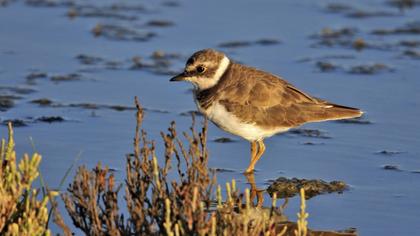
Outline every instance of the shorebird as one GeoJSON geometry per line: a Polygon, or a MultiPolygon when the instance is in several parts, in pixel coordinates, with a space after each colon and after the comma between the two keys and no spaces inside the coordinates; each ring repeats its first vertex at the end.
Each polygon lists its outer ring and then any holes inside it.
{"type": "Polygon", "coordinates": [[[359,109],[336,104],[311,96],[279,77],[264,71],[233,62],[224,53],[211,49],[206,49],[195,52],[187,61],[184,71],[170,79],[170,81],[188,81],[194,85],[194,99],[199,111],[220,128],[232,134],[242,137],[250,142],[251,150],[251,161],[245,173],[253,172],[255,165],[265,151],[264,139],[278,133],[282,133],[306,123],[353,118],[362,116],[363,112],[359,109]]]}

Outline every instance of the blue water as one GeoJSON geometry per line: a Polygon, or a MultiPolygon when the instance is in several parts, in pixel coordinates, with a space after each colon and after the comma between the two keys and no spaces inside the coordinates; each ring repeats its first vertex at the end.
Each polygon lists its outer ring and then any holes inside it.
{"type": "MultiPolygon", "coordinates": [[[[283,43],[269,46],[253,45],[247,47],[220,49],[233,59],[279,75],[308,93],[340,104],[358,107],[366,112],[365,118],[373,124],[347,124],[335,122],[308,124],[303,128],[318,129],[326,132],[330,139],[308,138],[288,134],[276,136],[266,140],[267,151],[258,163],[255,177],[258,187],[267,188],[267,182],[280,176],[344,181],[352,187],[344,193],[318,196],[307,201],[310,229],[342,229],[355,226],[362,235],[419,235],[418,214],[420,207],[420,175],[411,171],[420,170],[420,126],[418,122],[420,102],[419,60],[400,56],[404,49],[396,46],[388,50],[366,49],[359,52],[348,47],[311,47],[316,41],[311,36],[325,28],[356,27],[359,31],[357,36],[369,41],[394,44],[401,40],[420,40],[420,35],[377,36],[368,33],[375,28],[393,28],[420,19],[419,7],[402,12],[378,0],[356,1],[347,4],[363,9],[392,12],[398,16],[363,18],[349,18],[343,14],[326,12],[325,7],[330,1],[203,1],[184,1],[177,7],[167,7],[159,1],[143,4],[151,10],[147,13],[132,13],[140,18],[135,21],[121,21],[114,19],[76,17],[70,20],[67,16],[68,7],[30,7],[20,0],[0,9],[0,86],[18,86],[37,90],[16,101],[15,107],[0,113],[0,120],[47,116],[63,116],[67,122],[55,123],[31,123],[27,126],[15,129],[18,155],[33,151],[32,139],[36,150],[44,157],[40,168],[49,186],[57,187],[64,173],[81,151],[81,158],[78,163],[93,167],[98,161],[117,170],[117,174],[122,181],[126,154],[130,152],[135,122],[134,111],[116,111],[108,109],[90,110],[66,107],[57,108],[43,107],[30,103],[32,99],[47,98],[60,103],[91,103],[132,106],[135,95],[147,109],[143,126],[151,139],[160,140],[160,131],[165,130],[172,120],[176,120],[178,130],[188,130],[190,118],[178,114],[195,109],[188,84],[168,82],[170,75],[160,75],[143,70],[128,70],[132,56],[148,57],[156,50],[180,54],[181,58],[172,60],[171,70],[182,71],[183,61],[194,51],[204,48],[216,48],[220,43],[237,40],[253,41],[263,38],[279,39],[283,43]],[[354,59],[331,59],[345,68],[364,63],[383,63],[393,68],[393,72],[386,71],[371,75],[355,75],[340,71],[322,74],[314,65],[316,61],[300,62],[301,58],[319,58],[330,55],[352,55],[354,59]],[[102,37],[94,38],[90,31],[98,23],[114,23],[154,32],[158,35],[147,42],[111,40],[102,37]],[[37,79],[35,85],[27,84],[25,77],[33,71],[39,71],[54,75],[78,72],[84,76],[81,80],[54,83],[48,79],[37,79]],[[81,65],[75,57],[80,54],[86,54],[123,62],[122,68],[113,70],[98,66],[81,65]],[[144,27],[145,22],[156,19],[174,21],[174,26],[166,28],[144,27]],[[383,170],[383,165],[397,165],[401,171],[383,170]],[[402,152],[395,155],[382,155],[377,153],[384,150],[402,152]],[[303,145],[307,141],[318,145],[303,145]]],[[[249,159],[249,143],[210,125],[209,140],[221,137],[229,137],[237,141],[232,143],[209,142],[210,166],[234,170],[217,174],[221,184],[235,177],[242,189],[249,186],[241,172],[247,167],[249,159]]],[[[298,210],[299,198],[292,198],[286,210],[286,215],[293,221],[298,210]]],[[[0,126],[0,135],[6,138],[6,126],[0,126]]]]}

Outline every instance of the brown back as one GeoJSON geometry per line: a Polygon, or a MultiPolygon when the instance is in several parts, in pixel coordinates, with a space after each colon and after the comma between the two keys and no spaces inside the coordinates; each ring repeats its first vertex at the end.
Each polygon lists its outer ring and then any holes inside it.
{"type": "Polygon", "coordinates": [[[208,107],[212,102],[217,101],[242,121],[248,123],[255,123],[260,126],[268,128],[287,127],[295,127],[307,122],[311,122],[341,119],[356,117],[360,116],[362,113],[359,109],[333,104],[317,98],[312,97],[296,88],[285,80],[271,74],[249,67],[234,63],[231,63],[217,85],[209,89],[197,93],[197,99],[203,107],[208,107]]]}

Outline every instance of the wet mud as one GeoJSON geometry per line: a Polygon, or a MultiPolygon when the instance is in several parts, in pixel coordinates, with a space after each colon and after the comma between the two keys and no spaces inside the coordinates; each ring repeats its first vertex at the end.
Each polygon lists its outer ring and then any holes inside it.
{"type": "Polygon", "coordinates": [[[156,33],[144,31],[142,31],[121,25],[111,24],[97,24],[91,31],[94,36],[97,37],[102,37],[110,40],[125,41],[138,41],[143,42],[147,41],[156,36],[156,33]]]}
{"type": "Polygon", "coordinates": [[[385,36],[390,35],[419,35],[420,33],[420,21],[413,21],[415,22],[410,22],[398,27],[392,28],[388,28],[376,29],[370,32],[372,33],[372,34],[385,36]]]}
{"type": "Polygon", "coordinates": [[[28,87],[18,86],[1,86],[0,84],[0,92],[3,94],[8,93],[13,95],[10,96],[15,96],[12,94],[19,95],[26,95],[31,94],[36,92],[36,90],[32,88],[28,87]]]}
{"type": "Polygon", "coordinates": [[[9,122],[12,123],[13,127],[25,127],[33,124],[40,123],[59,123],[63,122],[68,121],[68,120],[61,116],[42,116],[38,117],[28,117],[21,119],[9,119],[1,120],[0,118],[0,123],[5,126],[7,126],[9,122]]]}
{"type": "Polygon", "coordinates": [[[395,72],[396,69],[394,67],[387,65],[383,63],[370,63],[350,65],[344,65],[337,62],[330,61],[326,60],[322,60],[320,61],[316,61],[315,66],[317,71],[325,73],[335,72],[339,72],[344,73],[356,75],[374,75],[384,73],[388,73],[395,72]]]}
{"type": "Polygon", "coordinates": [[[267,46],[281,44],[281,41],[277,39],[266,38],[262,38],[255,41],[244,41],[240,40],[234,41],[230,41],[224,42],[219,44],[218,47],[223,48],[234,48],[247,47],[256,45],[267,46]]]}
{"type": "Polygon", "coordinates": [[[236,140],[226,137],[219,137],[221,138],[217,138],[213,140],[213,142],[220,143],[229,143],[236,142],[236,140]]]}
{"type": "Polygon", "coordinates": [[[402,56],[407,57],[413,59],[419,60],[420,58],[420,50],[413,50],[409,49],[411,50],[406,50],[402,52],[402,56]]]}
{"type": "Polygon", "coordinates": [[[180,72],[174,68],[174,64],[178,63],[184,59],[179,53],[173,53],[157,50],[150,54],[151,55],[141,56],[137,55],[127,59],[109,59],[93,55],[84,54],[80,54],[75,57],[81,65],[86,66],[79,71],[95,72],[93,71],[98,70],[105,69],[116,70],[141,70],[146,71],[153,74],[160,75],[174,75],[180,72]]]}
{"type": "Polygon", "coordinates": [[[409,9],[420,6],[420,1],[418,0],[389,0],[385,2],[390,6],[395,7],[402,11],[402,13],[405,9],[409,9]]]}
{"type": "Polygon", "coordinates": [[[348,4],[340,3],[328,3],[325,8],[326,12],[331,13],[336,13],[341,14],[344,16],[352,18],[357,18],[364,19],[362,18],[382,17],[393,17],[398,16],[401,14],[398,12],[392,11],[386,10],[388,11],[380,10],[368,10],[360,9],[348,4]]]}
{"type": "Polygon", "coordinates": [[[292,129],[286,133],[289,134],[297,136],[314,138],[327,139],[331,139],[332,137],[327,134],[327,132],[321,130],[315,129],[295,128],[297,129],[292,129]]]}
{"type": "Polygon", "coordinates": [[[195,110],[189,110],[191,111],[187,111],[179,113],[180,116],[186,116],[191,117],[192,115],[197,116],[203,116],[201,113],[195,110]]]}
{"type": "MultiPolygon", "coordinates": [[[[134,106],[121,105],[109,104],[103,104],[87,102],[75,103],[62,103],[54,101],[48,98],[38,98],[40,99],[35,99],[30,101],[30,103],[39,105],[40,107],[63,108],[76,108],[88,110],[97,110],[104,109],[116,111],[130,111],[135,110],[134,106]]],[[[150,112],[159,113],[169,113],[169,111],[161,109],[151,108],[144,107],[143,109],[146,111],[150,112]]]]}
{"type": "Polygon", "coordinates": [[[309,199],[318,195],[329,193],[342,193],[349,188],[343,181],[335,181],[327,182],[322,180],[312,179],[312,180],[293,178],[289,179],[284,177],[280,177],[273,182],[267,189],[267,192],[271,195],[276,192],[278,198],[289,198],[298,195],[301,188],[305,189],[305,195],[307,199],[309,199]]]}
{"type": "Polygon", "coordinates": [[[399,155],[397,154],[401,154],[405,153],[403,151],[387,150],[384,150],[376,152],[376,154],[388,156],[399,155]]]}
{"type": "Polygon", "coordinates": [[[149,11],[142,5],[126,5],[119,3],[121,4],[113,4],[104,6],[88,5],[76,5],[68,10],[67,15],[68,17],[73,18],[78,17],[97,18],[112,19],[126,21],[133,21],[138,19],[138,13],[145,13],[149,11]]]}
{"type": "Polygon", "coordinates": [[[15,105],[15,100],[23,99],[22,98],[21,96],[11,95],[0,95],[0,111],[6,111],[11,108],[13,108],[15,105]]]}
{"type": "Polygon", "coordinates": [[[402,171],[398,165],[384,165],[382,168],[385,170],[398,171],[402,171]]]}

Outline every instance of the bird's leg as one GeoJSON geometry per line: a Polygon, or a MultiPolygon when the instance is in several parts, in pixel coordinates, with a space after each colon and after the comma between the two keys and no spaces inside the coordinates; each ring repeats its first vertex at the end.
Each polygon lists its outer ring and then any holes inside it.
{"type": "Polygon", "coordinates": [[[246,178],[251,187],[250,192],[250,198],[253,205],[254,207],[254,200],[256,197],[257,201],[257,207],[261,207],[263,204],[264,199],[263,196],[263,190],[257,188],[257,185],[256,185],[254,173],[251,172],[251,173],[244,174],[246,178]]]}
{"type": "Polygon", "coordinates": [[[255,157],[252,163],[252,168],[253,170],[255,165],[262,156],[265,151],[265,146],[263,142],[263,140],[258,140],[257,143],[258,148],[258,152],[257,152],[255,157]]]}
{"type": "Polygon", "coordinates": [[[253,171],[253,167],[252,163],[253,163],[258,151],[257,142],[258,141],[252,141],[250,142],[251,150],[251,159],[250,164],[246,171],[244,172],[247,173],[251,173],[253,171]]]}
{"type": "Polygon", "coordinates": [[[257,162],[262,156],[265,151],[266,147],[265,149],[265,143],[264,145],[263,140],[258,140],[260,141],[256,141],[258,142],[258,147],[259,145],[258,151],[256,155],[256,159],[254,164],[254,166],[257,162]]]}
{"type": "Polygon", "coordinates": [[[259,141],[255,141],[251,142],[251,160],[250,164],[247,169],[246,172],[247,173],[253,172],[255,164],[256,164],[263,154],[265,150],[265,146],[262,140],[257,140],[259,141]],[[257,151],[254,151],[253,153],[253,149],[257,149],[257,151]],[[258,147],[258,148],[255,147],[259,146],[258,147]]]}

